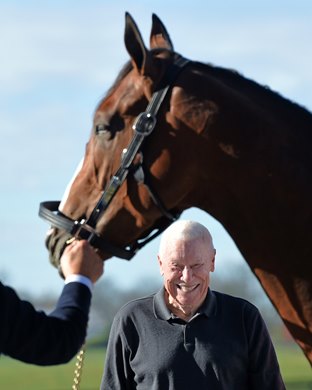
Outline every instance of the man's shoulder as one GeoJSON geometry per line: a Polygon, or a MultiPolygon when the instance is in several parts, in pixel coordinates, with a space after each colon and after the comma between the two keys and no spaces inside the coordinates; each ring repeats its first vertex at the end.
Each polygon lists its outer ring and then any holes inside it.
{"type": "Polygon", "coordinates": [[[252,303],[244,298],[235,296],[220,292],[214,290],[212,292],[215,296],[218,303],[218,305],[224,306],[225,305],[236,309],[239,308],[243,310],[253,311],[257,312],[258,308],[252,303]]]}

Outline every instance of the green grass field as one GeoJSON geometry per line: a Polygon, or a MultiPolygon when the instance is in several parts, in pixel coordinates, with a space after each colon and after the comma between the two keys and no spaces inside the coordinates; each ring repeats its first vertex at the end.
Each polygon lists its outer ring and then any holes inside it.
{"type": "MultiPolygon", "coordinates": [[[[69,364],[53,367],[38,367],[21,363],[6,357],[1,357],[0,368],[0,390],[68,390],[72,388],[73,378],[75,367],[75,358],[69,364]]],[[[283,376],[287,390],[312,390],[312,371],[309,364],[301,352],[297,347],[285,347],[277,349],[278,356],[283,376]]],[[[104,358],[104,350],[89,349],[86,353],[81,382],[80,390],[94,390],[99,389],[103,366],[104,358]]]]}

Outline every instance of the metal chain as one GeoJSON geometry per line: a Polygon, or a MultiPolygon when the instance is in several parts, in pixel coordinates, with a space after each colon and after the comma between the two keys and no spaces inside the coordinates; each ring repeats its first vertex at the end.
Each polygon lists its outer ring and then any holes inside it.
{"type": "Polygon", "coordinates": [[[81,349],[77,355],[76,360],[75,366],[76,366],[74,373],[74,377],[73,381],[72,390],[79,390],[80,388],[80,383],[82,374],[82,370],[84,362],[86,350],[86,344],[83,344],[82,348],[81,349]]]}

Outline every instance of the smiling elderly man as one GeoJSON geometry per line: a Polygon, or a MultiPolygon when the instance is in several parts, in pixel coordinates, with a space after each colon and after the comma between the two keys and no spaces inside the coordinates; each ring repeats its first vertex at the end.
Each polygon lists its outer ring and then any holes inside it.
{"type": "Polygon", "coordinates": [[[147,390],[234,389],[240,390],[247,389],[276,390],[285,389],[281,376],[275,352],[265,324],[257,308],[245,300],[210,290],[210,272],[214,272],[216,252],[209,231],[199,223],[181,220],[174,223],[164,233],[161,240],[158,258],[161,273],[164,279],[164,287],[156,294],[133,301],[124,306],[117,314],[112,325],[101,388],[107,390],[142,389],[147,390]]]}

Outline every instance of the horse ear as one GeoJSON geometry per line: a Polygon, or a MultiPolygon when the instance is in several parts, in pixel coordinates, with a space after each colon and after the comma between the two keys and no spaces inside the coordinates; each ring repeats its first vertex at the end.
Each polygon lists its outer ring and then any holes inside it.
{"type": "Polygon", "coordinates": [[[148,55],[148,51],[145,46],[142,37],[138,28],[135,22],[131,16],[127,11],[125,15],[126,19],[124,39],[125,45],[128,52],[132,60],[134,65],[140,73],[144,73],[143,72],[146,62],[148,55]]]}
{"type": "Polygon", "coordinates": [[[150,47],[151,49],[158,48],[166,48],[172,51],[174,50],[172,42],[168,33],[164,25],[157,15],[153,14],[152,17],[152,26],[150,38],[150,47]]]}

